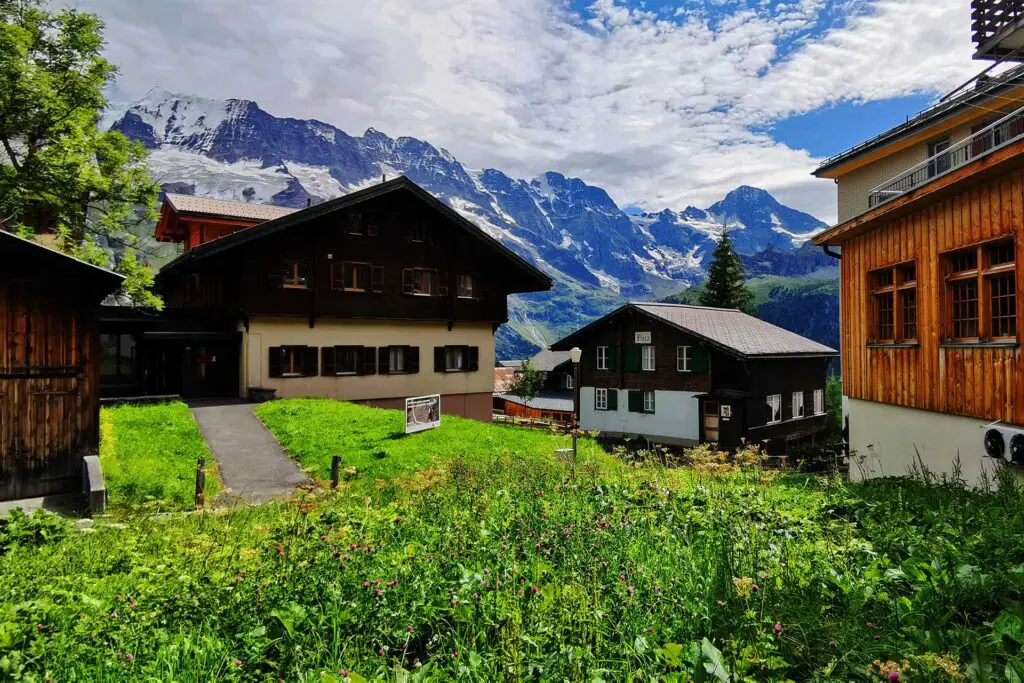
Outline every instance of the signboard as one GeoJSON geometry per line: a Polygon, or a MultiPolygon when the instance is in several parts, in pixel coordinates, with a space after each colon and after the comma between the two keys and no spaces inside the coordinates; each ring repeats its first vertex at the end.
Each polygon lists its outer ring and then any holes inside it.
{"type": "Polygon", "coordinates": [[[721,417],[725,420],[729,420],[732,414],[731,405],[722,404],[721,406],[720,413],[721,417]]]}
{"type": "Polygon", "coordinates": [[[432,395],[419,397],[407,398],[405,402],[406,421],[405,432],[409,434],[439,427],[441,423],[441,395],[432,395]]]}
{"type": "Polygon", "coordinates": [[[643,332],[635,332],[635,344],[652,344],[652,333],[649,331],[643,332]]]}

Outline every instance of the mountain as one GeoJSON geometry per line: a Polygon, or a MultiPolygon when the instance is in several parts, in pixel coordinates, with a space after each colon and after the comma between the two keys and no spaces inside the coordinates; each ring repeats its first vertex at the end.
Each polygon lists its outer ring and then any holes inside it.
{"type": "Polygon", "coordinates": [[[510,297],[510,323],[498,336],[501,357],[519,356],[538,346],[545,345],[626,300],[660,298],[702,281],[714,247],[727,228],[752,274],[806,275],[828,265],[826,257],[808,247],[808,240],[826,225],[812,216],[784,206],[764,190],[743,186],[709,207],[627,215],[603,189],[553,171],[528,179],[513,178],[497,169],[468,169],[446,150],[412,137],[393,138],[372,128],[355,137],[325,122],[274,117],[252,101],[207,99],[155,90],[122,110],[108,112],[104,125],[144,144],[150,151],[150,165],[156,180],[166,191],[303,208],[400,174],[410,178],[515,251],[551,274],[557,282],[552,292],[510,297]]]}

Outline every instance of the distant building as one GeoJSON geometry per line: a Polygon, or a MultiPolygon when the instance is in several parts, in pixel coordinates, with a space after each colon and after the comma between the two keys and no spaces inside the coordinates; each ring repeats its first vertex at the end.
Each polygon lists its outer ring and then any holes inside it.
{"type": "Polygon", "coordinates": [[[770,454],[783,454],[791,444],[812,442],[820,438],[826,426],[825,399],[826,368],[836,351],[736,310],[656,303],[628,303],[551,346],[564,353],[576,345],[582,349],[580,393],[581,428],[607,437],[644,438],[653,443],[688,446],[712,441],[729,450],[747,442],[764,444],[770,454]]]}
{"type": "MultiPolygon", "coordinates": [[[[1024,66],[1015,66],[996,75],[984,73],[905,122],[822,163],[814,175],[835,180],[838,192],[838,224],[815,238],[815,244],[841,248],[842,381],[848,406],[850,446],[865,462],[851,470],[853,476],[899,475],[920,464],[937,473],[959,473],[977,483],[990,460],[985,452],[1024,464],[1024,375],[1020,346],[1024,298],[1015,265],[1024,262],[1024,106],[1024,66]]],[[[977,59],[1022,59],[1024,3],[1000,0],[976,0],[971,4],[977,59]]]]}
{"type": "Polygon", "coordinates": [[[513,417],[565,424],[571,423],[573,412],[573,399],[572,366],[568,351],[553,351],[545,348],[530,359],[535,368],[539,371],[545,373],[545,381],[539,396],[529,400],[504,391],[496,390],[495,401],[495,409],[499,412],[513,417]]]}

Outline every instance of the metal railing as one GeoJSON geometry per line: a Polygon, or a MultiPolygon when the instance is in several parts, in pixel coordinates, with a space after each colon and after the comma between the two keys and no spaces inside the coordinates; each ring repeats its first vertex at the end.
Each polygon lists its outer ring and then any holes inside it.
{"type": "Polygon", "coordinates": [[[1024,0],[973,0],[972,5],[972,20],[973,40],[978,50],[985,47],[988,42],[999,35],[1006,27],[1024,18],[1024,0]]]}
{"type": "Polygon", "coordinates": [[[991,153],[1009,144],[1024,138],[1024,107],[1021,107],[968,137],[935,154],[871,190],[868,199],[869,208],[873,208],[901,196],[951,172],[974,160],[991,153]]]}

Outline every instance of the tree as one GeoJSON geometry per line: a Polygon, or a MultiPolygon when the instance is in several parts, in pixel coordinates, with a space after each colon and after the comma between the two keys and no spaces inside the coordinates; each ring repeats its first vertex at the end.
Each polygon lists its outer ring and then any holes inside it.
{"type": "Polygon", "coordinates": [[[735,251],[727,229],[723,234],[713,254],[704,291],[700,297],[699,303],[703,306],[726,308],[736,308],[748,313],[753,313],[753,297],[745,283],[744,269],[739,256],[735,251]]]}
{"type": "Polygon", "coordinates": [[[538,396],[545,381],[545,373],[537,369],[530,359],[526,359],[522,364],[518,370],[516,370],[513,381],[509,385],[507,392],[521,398],[526,401],[532,400],[538,396]]]}
{"type": "Polygon", "coordinates": [[[131,303],[160,307],[160,301],[149,290],[153,276],[133,255],[138,239],[130,228],[156,218],[157,190],[145,162],[146,148],[116,132],[103,132],[97,127],[101,112],[107,105],[104,91],[115,79],[116,67],[102,57],[102,23],[95,15],[71,9],[51,11],[43,0],[0,0],[0,227],[30,237],[44,230],[53,232],[59,249],[100,266],[112,266],[128,278],[124,294],[131,303]],[[110,255],[101,247],[123,247],[129,255],[112,264],[110,255]]]}

